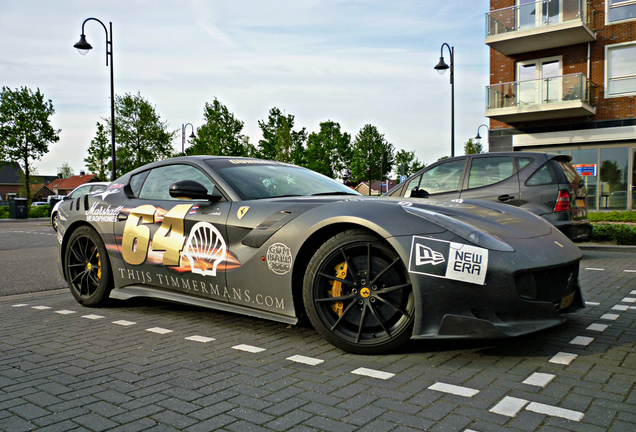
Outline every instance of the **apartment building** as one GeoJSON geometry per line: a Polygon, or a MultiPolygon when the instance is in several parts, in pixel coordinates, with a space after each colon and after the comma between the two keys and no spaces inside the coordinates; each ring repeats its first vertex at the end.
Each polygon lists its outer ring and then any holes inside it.
{"type": "Polygon", "coordinates": [[[586,182],[588,193],[588,209],[636,209],[636,0],[490,0],[490,10],[486,15],[486,43],[490,48],[490,84],[486,90],[486,117],[490,118],[489,151],[547,151],[572,155],[573,163],[586,182]]]}

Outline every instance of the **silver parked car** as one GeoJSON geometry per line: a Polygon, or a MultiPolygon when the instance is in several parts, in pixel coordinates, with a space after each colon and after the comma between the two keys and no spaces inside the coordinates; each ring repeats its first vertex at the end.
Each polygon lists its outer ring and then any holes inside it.
{"type": "Polygon", "coordinates": [[[81,185],[76,188],[68,195],[63,197],[62,201],[59,201],[56,203],[51,211],[51,222],[54,230],[57,231],[58,227],[58,210],[61,203],[66,200],[73,199],[92,192],[103,189],[110,183],[107,182],[92,182],[81,185]]]}

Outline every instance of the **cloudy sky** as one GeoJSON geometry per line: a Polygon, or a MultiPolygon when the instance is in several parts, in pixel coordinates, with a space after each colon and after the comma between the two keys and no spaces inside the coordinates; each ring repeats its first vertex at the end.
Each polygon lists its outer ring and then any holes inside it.
{"type": "MultiPolygon", "coordinates": [[[[295,129],[319,130],[319,123],[328,120],[339,121],[343,130],[354,136],[366,124],[374,124],[396,148],[414,151],[420,160],[429,163],[450,154],[450,86],[448,72],[441,77],[435,69],[443,42],[455,47],[455,152],[462,155],[464,142],[476,135],[477,128],[485,122],[485,87],[488,83],[488,50],[483,38],[488,0],[188,0],[121,0],[97,1],[0,0],[0,85],[14,89],[22,87],[39,88],[56,109],[51,123],[60,130],[60,141],[49,146],[50,152],[34,164],[41,175],[53,175],[65,161],[78,173],[83,168],[88,146],[96,131],[96,122],[110,114],[110,83],[105,51],[106,35],[101,25],[93,20],[86,23],[85,36],[94,49],[83,57],[73,47],[80,37],[82,21],[92,16],[113,27],[115,94],[139,93],[153,104],[172,130],[181,130],[181,124],[202,125],[204,104],[216,98],[245,123],[244,132],[255,145],[261,137],[258,121],[265,119],[273,106],[295,116],[295,129]]],[[[181,149],[181,133],[174,141],[174,149],[181,149]]],[[[444,47],[444,57],[449,64],[450,55],[444,47]]]]}

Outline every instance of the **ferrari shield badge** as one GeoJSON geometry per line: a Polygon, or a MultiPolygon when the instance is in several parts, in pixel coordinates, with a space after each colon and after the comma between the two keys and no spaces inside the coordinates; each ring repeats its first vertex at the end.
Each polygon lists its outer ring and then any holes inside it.
{"type": "Polygon", "coordinates": [[[243,218],[249,210],[251,208],[248,206],[243,206],[238,209],[237,216],[239,220],[243,218]]]}

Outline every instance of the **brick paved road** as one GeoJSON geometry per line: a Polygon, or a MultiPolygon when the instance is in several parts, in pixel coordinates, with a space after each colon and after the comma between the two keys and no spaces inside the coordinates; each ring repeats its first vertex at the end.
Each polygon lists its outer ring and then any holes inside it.
{"type": "Polygon", "coordinates": [[[397,431],[420,430],[445,431],[636,431],[636,255],[586,251],[580,278],[590,307],[572,317],[565,325],[527,337],[502,341],[458,341],[412,342],[401,353],[374,357],[345,354],[322,340],[313,330],[195,308],[137,301],[121,302],[104,309],[81,308],[65,290],[0,298],[0,431],[199,431],[222,430],[235,431],[397,431]]]}

